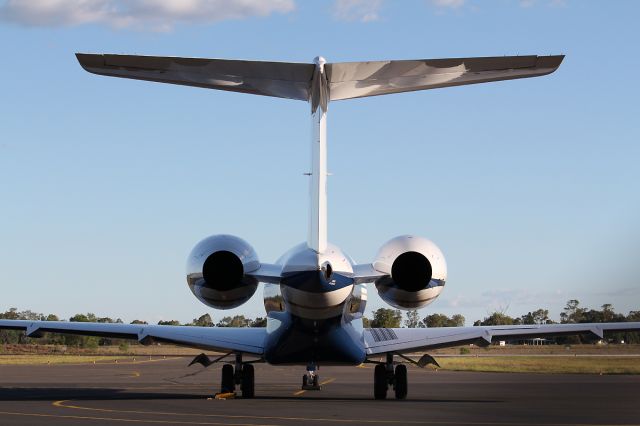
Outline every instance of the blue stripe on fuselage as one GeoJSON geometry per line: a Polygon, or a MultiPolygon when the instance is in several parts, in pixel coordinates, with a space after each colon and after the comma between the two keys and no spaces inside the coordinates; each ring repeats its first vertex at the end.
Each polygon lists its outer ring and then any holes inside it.
{"type": "Polygon", "coordinates": [[[353,278],[341,274],[337,272],[332,273],[328,279],[325,276],[324,272],[319,270],[305,271],[284,274],[281,280],[281,284],[295,289],[312,293],[322,293],[331,292],[354,284],[353,278]]]}
{"type": "Polygon", "coordinates": [[[265,340],[264,359],[271,364],[302,364],[315,363],[321,365],[359,365],[367,358],[361,335],[350,322],[345,322],[341,316],[324,320],[312,321],[296,317],[287,312],[272,312],[268,314],[267,336],[265,340]]]}

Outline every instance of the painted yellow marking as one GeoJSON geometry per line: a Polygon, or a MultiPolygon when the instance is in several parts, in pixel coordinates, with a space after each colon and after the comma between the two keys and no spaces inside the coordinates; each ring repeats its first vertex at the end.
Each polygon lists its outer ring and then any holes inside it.
{"type": "MultiPolygon", "coordinates": [[[[330,378],[320,383],[320,386],[330,383],[336,380],[335,378],[330,378]]],[[[292,394],[295,396],[298,396],[303,394],[307,391],[305,390],[300,390],[292,394]]]]}
{"type": "Polygon", "coordinates": [[[214,397],[214,399],[219,400],[234,399],[236,396],[235,392],[228,392],[224,393],[216,393],[214,397]]]}
{"type": "MultiPolygon", "coordinates": [[[[273,420],[296,421],[368,424],[397,424],[399,420],[380,420],[358,419],[330,418],[293,417],[277,416],[226,415],[222,414],[188,413],[161,412],[106,409],[76,406],[63,404],[71,400],[61,400],[53,403],[54,406],[64,408],[123,414],[133,414],[186,416],[209,417],[233,419],[273,420]]],[[[217,425],[222,424],[240,426],[248,425],[255,426],[267,426],[254,423],[218,423],[162,420],[126,419],[119,418],[59,415],[26,413],[6,412],[0,411],[0,414],[47,417],[80,419],[105,420],[125,422],[154,423],[217,425]]],[[[420,421],[402,420],[402,424],[445,425],[453,425],[460,424],[460,421],[418,420],[420,421]]],[[[521,423],[505,422],[484,422],[465,421],[461,423],[479,426],[521,426],[521,423]]],[[[566,423],[548,423],[547,426],[605,426],[600,424],[566,423]]],[[[640,426],[638,423],[623,426],[640,426]]]]}
{"type": "MultiPolygon", "coordinates": [[[[191,425],[214,425],[251,426],[274,426],[270,424],[244,423],[229,423],[189,421],[177,420],[162,420],[140,419],[119,418],[90,416],[64,415],[30,413],[14,412],[0,411],[0,415],[6,415],[32,417],[83,420],[96,420],[112,422],[137,423],[158,424],[178,424],[182,425],[186,424],[191,425]]],[[[147,414],[154,414],[150,412],[147,414]]]]}

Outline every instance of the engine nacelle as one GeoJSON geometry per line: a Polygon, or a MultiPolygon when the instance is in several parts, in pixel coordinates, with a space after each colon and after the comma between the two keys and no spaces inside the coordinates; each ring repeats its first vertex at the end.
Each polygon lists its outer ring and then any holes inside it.
{"type": "Polygon", "coordinates": [[[420,237],[407,235],[394,238],[384,244],[379,251],[373,264],[374,269],[390,276],[378,279],[375,283],[378,293],[383,300],[396,308],[403,309],[415,309],[423,307],[430,303],[438,297],[444,287],[447,275],[446,261],[440,249],[431,241],[420,237]]]}
{"type": "Polygon", "coordinates": [[[251,298],[257,289],[258,281],[253,277],[245,274],[259,269],[260,263],[256,253],[250,245],[240,238],[230,235],[215,235],[204,239],[197,244],[191,252],[187,260],[187,282],[194,295],[202,302],[208,306],[218,309],[231,309],[241,305],[251,298]]]}

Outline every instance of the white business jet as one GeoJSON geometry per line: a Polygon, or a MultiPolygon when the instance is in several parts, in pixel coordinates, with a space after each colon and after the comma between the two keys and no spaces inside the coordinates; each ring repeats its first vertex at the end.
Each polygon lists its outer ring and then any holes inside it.
{"type": "MultiPolygon", "coordinates": [[[[218,309],[228,309],[240,306],[254,294],[260,282],[265,283],[264,303],[267,314],[267,328],[232,328],[6,320],[0,320],[0,328],[23,329],[28,337],[38,337],[47,332],[93,335],[136,340],[143,344],[164,342],[222,352],[236,359],[222,367],[221,392],[231,392],[239,385],[244,397],[254,397],[254,362],[307,366],[302,387],[319,389],[317,368],[321,365],[358,365],[364,362],[374,363],[374,398],[383,400],[391,387],[397,399],[405,399],[408,389],[407,362],[424,366],[435,361],[427,353],[417,362],[405,354],[465,344],[490,345],[494,339],[505,340],[587,333],[603,338],[603,332],[640,330],[640,323],[618,323],[417,328],[363,328],[362,318],[366,303],[367,285],[373,283],[381,298],[393,307],[406,310],[424,307],[440,295],[448,278],[444,255],[433,242],[419,236],[403,235],[384,243],[372,263],[357,264],[341,249],[327,241],[327,155],[326,120],[330,101],[547,75],[556,71],[564,56],[516,56],[339,63],[328,63],[320,56],[311,63],[294,63],[98,54],[76,54],[80,64],[89,72],[102,75],[246,93],[305,101],[310,105],[312,123],[309,220],[307,241],[292,248],[273,264],[261,263],[253,248],[245,241],[232,235],[213,235],[199,242],[187,258],[187,283],[194,295],[207,306],[218,309]]],[[[206,366],[216,361],[202,355],[193,360],[206,366]]]]}

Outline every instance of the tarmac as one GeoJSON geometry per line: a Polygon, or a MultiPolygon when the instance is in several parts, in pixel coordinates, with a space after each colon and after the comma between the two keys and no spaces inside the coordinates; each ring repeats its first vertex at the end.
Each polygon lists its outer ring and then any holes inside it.
{"type": "Polygon", "coordinates": [[[102,425],[125,424],[210,425],[321,425],[331,423],[350,425],[424,424],[429,425],[627,425],[640,424],[640,376],[610,375],[559,375],[450,372],[409,367],[409,394],[405,401],[394,400],[392,389],[387,400],[373,400],[373,366],[347,367],[320,367],[321,391],[301,391],[302,367],[256,364],[256,398],[219,400],[211,398],[219,389],[221,365],[186,367],[191,358],[161,358],[97,363],[96,364],[0,366],[0,425],[102,425]]]}

